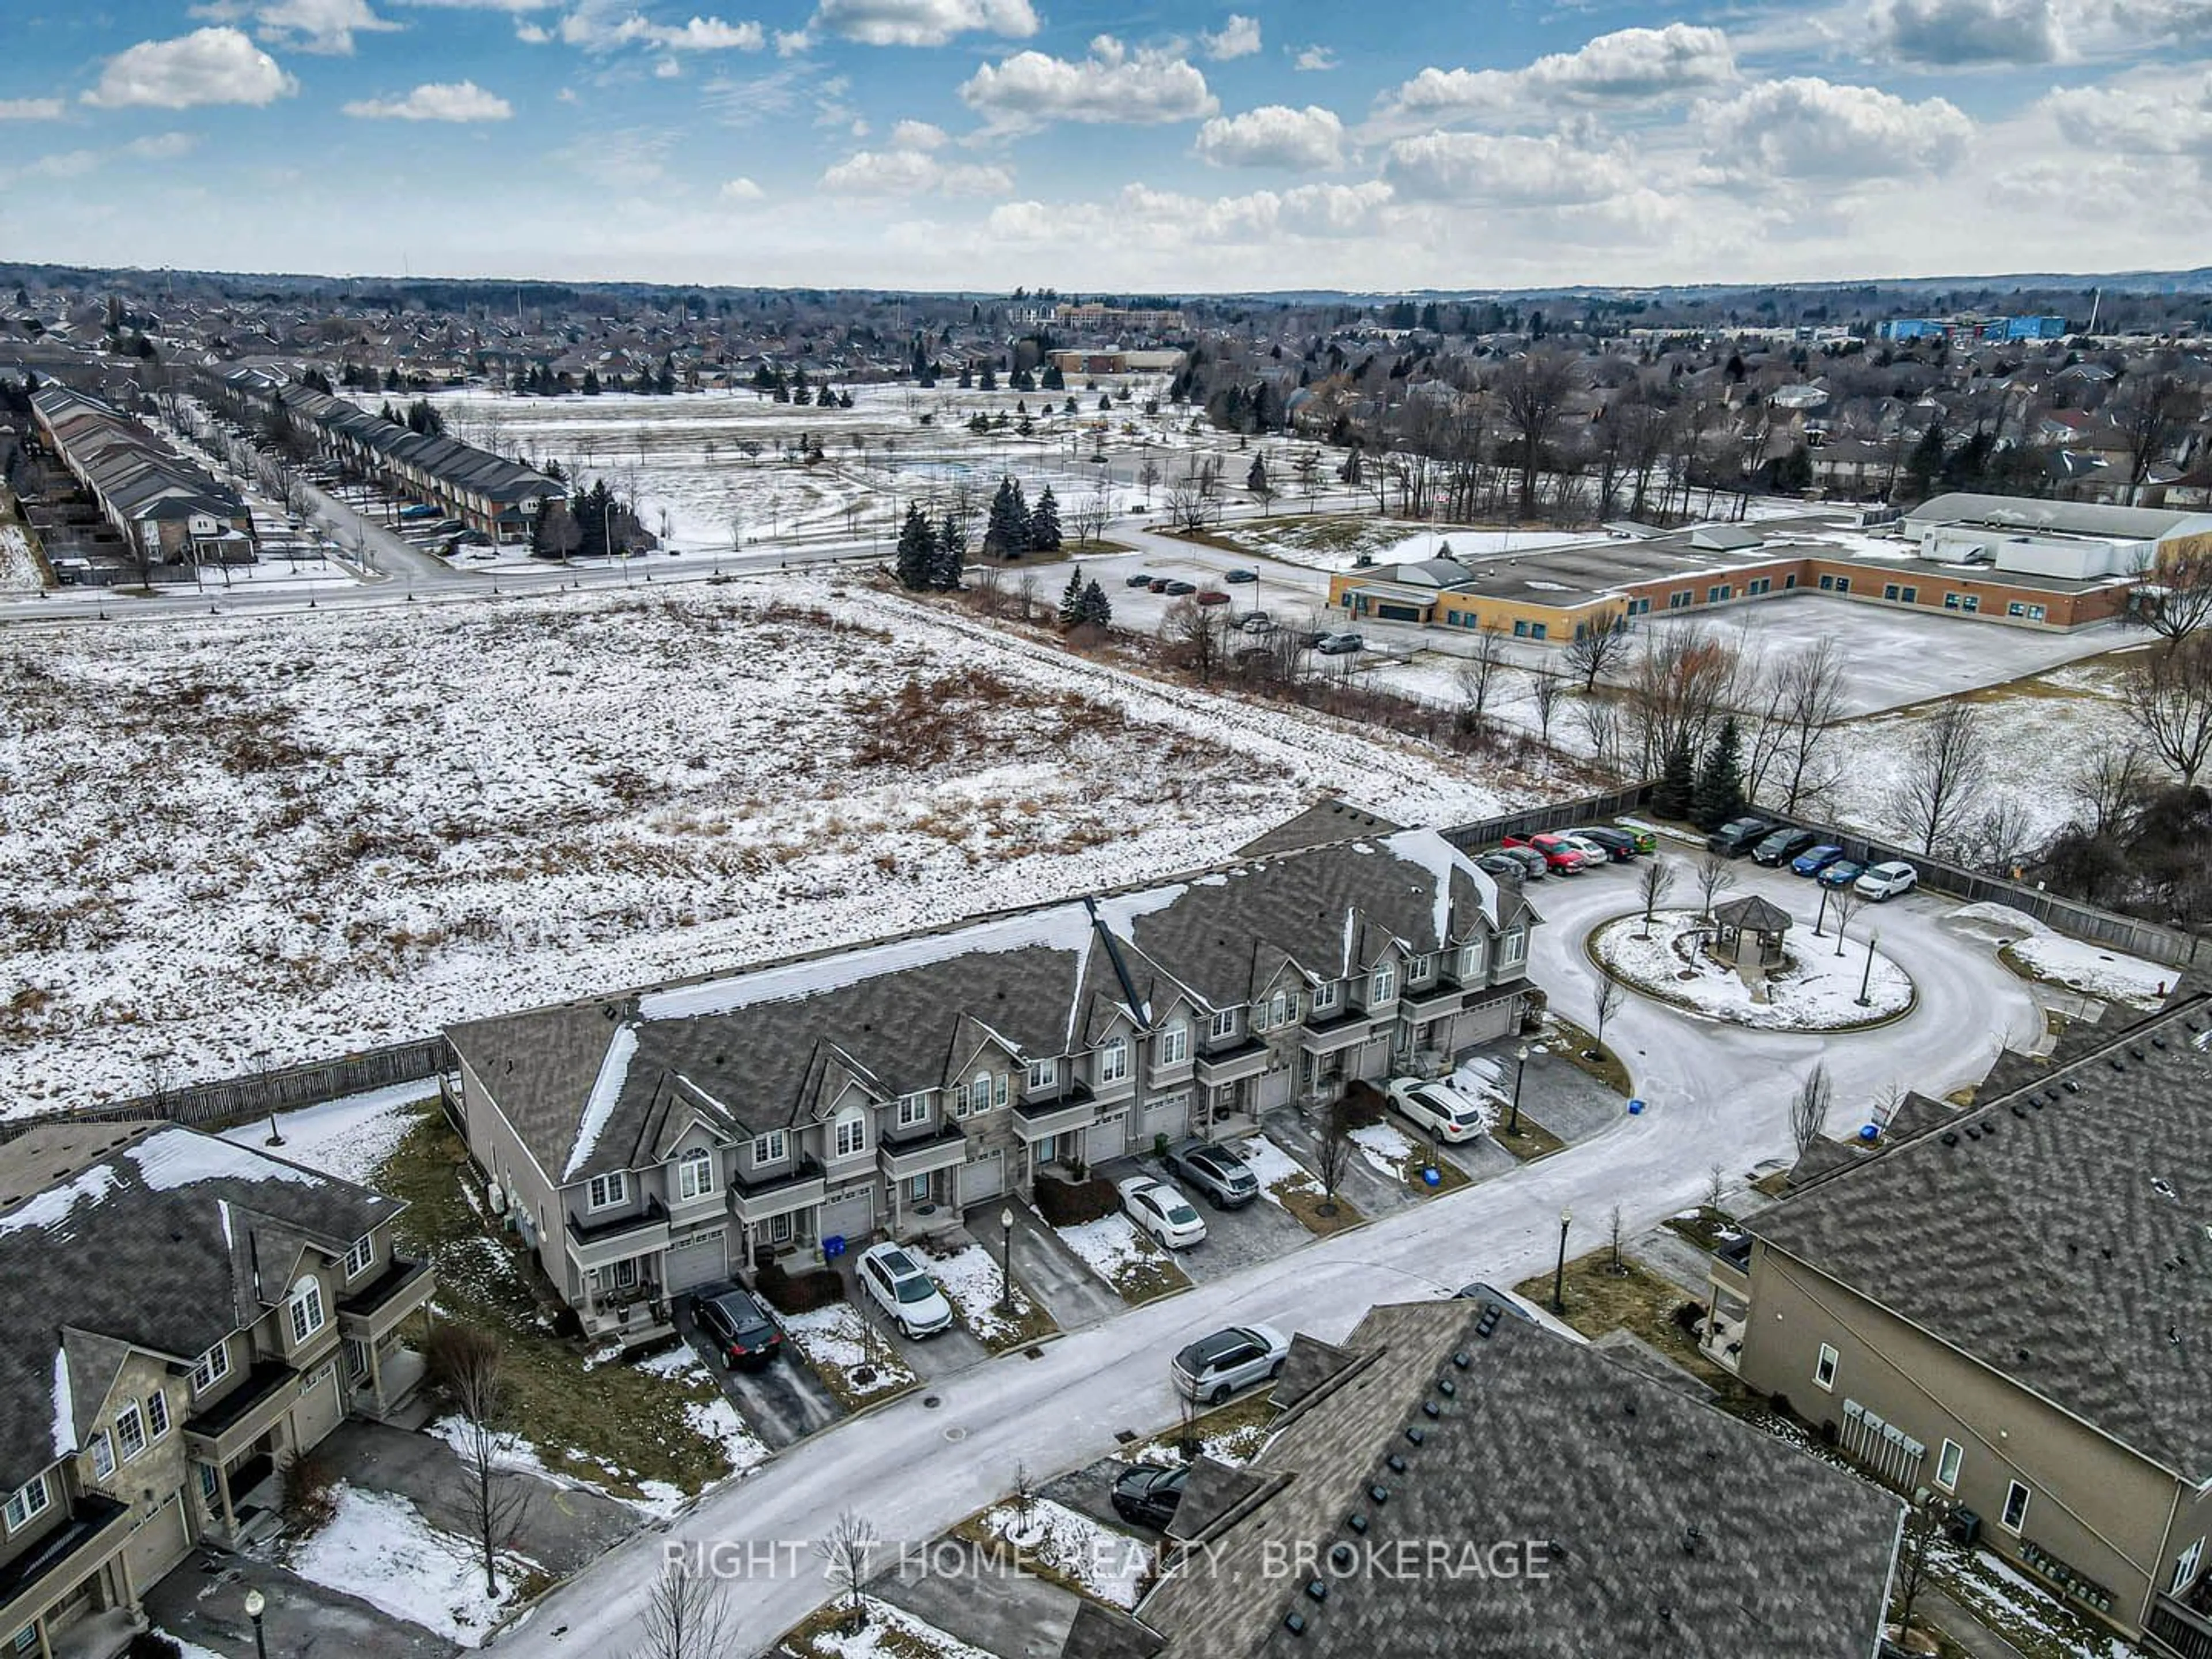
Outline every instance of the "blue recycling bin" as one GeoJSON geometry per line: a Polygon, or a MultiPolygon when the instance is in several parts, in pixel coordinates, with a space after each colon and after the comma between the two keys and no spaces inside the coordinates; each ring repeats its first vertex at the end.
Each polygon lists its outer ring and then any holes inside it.
{"type": "Polygon", "coordinates": [[[1646,1103],[1641,1097],[1632,1097],[1627,1103],[1627,1112],[1632,1115],[1641,1115],[1645,1109],[1646,1103]]]}

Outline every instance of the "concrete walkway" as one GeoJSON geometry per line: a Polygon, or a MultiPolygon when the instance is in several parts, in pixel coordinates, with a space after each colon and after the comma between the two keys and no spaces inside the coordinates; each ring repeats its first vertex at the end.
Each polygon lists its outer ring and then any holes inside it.
{"type": "Polygon", "coordinates": [[[1929,1624],[1976,1659],[2025,1659],[2018,1649],[1983,1625],[1945,1592],[1933,1583],[1924,1583],[1916,1599],[1915,1622],[1929,1624]]]}

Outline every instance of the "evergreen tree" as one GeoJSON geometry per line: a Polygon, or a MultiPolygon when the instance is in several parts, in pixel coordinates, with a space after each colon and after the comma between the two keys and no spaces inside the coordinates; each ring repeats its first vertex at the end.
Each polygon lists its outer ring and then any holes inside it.
{"type": "Polygon", "coordinates": [[[1695,763],[1688,743],[1685,739],[1671,745],[1663,757],[1661,775],[1657,779],[1651,804],[1655,814],[1665,819],[1680,820],[1690,816],[1695,782],[1695,763]]]}
{"type": "Polygon", "coordinates": [[[1934,480],[1942,469],[1945,454],[1945,444],[1940,419],[1932,419],[1907,460],[1905,471],[1909,487],[1915,496],[1924,497],[1930,492],[1934,480]]]}
{"type": "Polygon", "coordinates": [[[1072,629],[1084,620],[1083,605],[1085,600],[1084,582],[1081,572],[1079,568],[1071,571],[1067,584],[1060,599],[1057,610],[1057,622],[1063,631],[1072,629]]]}
{"type": "Polygon", "coordinates": [[[1062,545],[1063,535],[1058,515],[1056,498],[1048,484],[1043,489],[1029,518],[1028,547],[1032,550],[1046,552],[1058,551],[1062,545]]]}
{"type": "Polygon", "coordinates": [[[1004,477],[989,509],[984,543],[985,554],[1002,558],[1019,558],[1030,546],[1030,512],[1019,483],[1009,477],[1004,477]]]}
{"type": "Polygon", "coordinates": [[[1711,831],[1743,813],[1747,805],[1742,777],[1741,735],[1732,714],[1725,718],[1698,775],[1692,799],[1692,817],[1699,829],[1711,831]]]}
{"type": "Polygon", "coordinates": [[[601,392],[601,384],[594,368],[587,368],[583,378],[581,390],[585,396],[598,396],[601,392]]]}
{"type": "Polygon", "coordinates": [[[966,390],[972,389],[975,381],[970,365],[963,362],[957,378],[957,385],[958,389],[966,390]]]}
{"type": "Polygon", "coordinates": [[[1082,625],[1104,629],[1110,624],[1112,613],[1109,599],[1095,577],[1085,585],[1079,609],[1079,621],[1082,625]]]}
{"type": "Polygon", "coordinates": [[[1057,364],[1048,363],[1042,370],[1040,384],[1044,391],[1062,391],[1066,389],[1063,372],[1057,364]]]}
{"type": "Polygon", "coordinates": [[[388,392],[401,390],[402,384],[396,368],[387,368],[383,377],[382,390],[388,392]]]}
{"type": "Polygon", "coordinates": [[[921,591],[930,587],[938,552],[936,537],[928,521],[921,515],[918,507],[909,504],[896,544],[895,571],[901,586],[910,591],[921,591]]]}
{"type": "Polygon", "coordinates": [[[935,555],[929,578],[929,586],[938,591],[957,591],[961,586],[968,545],[965,530],[957,515],[947,515],[937,533],[935,555]]]}
{"type": "Polygon", "coordinates": [[[985,392],[995,391],[998,385],[992,364],[987,362],[982,367],[976,382],[976,389],[985,392]]]}
{"type": "Polygon", "coordinates": [[[604,479],[599,480],[588,489],[577,493],[572,510],[578,533],[576,556],[589,558],[608,556],[611,514],[611,497],[604,479]]]}
{"type": "Polygon", "coordinates": [[[1247,489],[1255,494],[1264,492],[1269,484],[1263,455],[1255,453],[1245,482],[1247,489]]]}

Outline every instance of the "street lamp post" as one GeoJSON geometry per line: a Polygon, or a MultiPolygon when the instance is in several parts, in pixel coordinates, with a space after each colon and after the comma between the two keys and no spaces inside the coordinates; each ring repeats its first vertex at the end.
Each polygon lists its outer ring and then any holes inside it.
{"type": "Polygon", "coordinates": [[[268,1659],[263,1623],[266,1605],[265,1596],[257,1589],[250,1589],[244,1596],[243,1607],[252,1626],[257,1659],[268,1659]]]}
{"type": "Polygon", "coordinates": [[[1820,910],[1816,918],[1814,938],[1823,937],[1822,928],[1829,901],[1831,889],[1823,882],[1820,896],[1820,910]]]}
{"type": "Polygon", "coordinates": [[[1518,1117],[1522,1078],[1530,1053],[1528,1047],[1523,1042],[1516,1050],[1516,1069],[1507,1133],[1516,1136],[1521,1133],[1518,1117]]]}
{"type": "Polygon", "coordinates": [[[1014,1224],[1014,1216],[1010,1206],[1002,1208],[999,1219],[1002,1229],[1002,1282],[1001,1314],[1011,1320],[1013,1314],[1011,1280],[1011,1237],[1014,1224]]]}
{"type": "Polygon", "coordinates": [[[1571,1222],[1571,1212],[1563,1208],[1559,1215],[1559,1244],[1551,1306],[1555,1315],[1565,1315],[1563,1294],[1564,1268],[1568,1236],[1571,1222]]]}
{"type": "Polygon", "coordinates": [[[1878,929],[1870,931],[1860,993],[1856,1000],[1857,1006],[1863,1007],[1870,1006],[1870,984],[1871,967],[1879,936],[1878,929]]]}

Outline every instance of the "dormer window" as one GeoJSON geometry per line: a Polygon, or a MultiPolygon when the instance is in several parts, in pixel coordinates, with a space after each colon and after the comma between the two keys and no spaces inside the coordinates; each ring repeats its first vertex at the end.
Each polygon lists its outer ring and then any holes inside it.
{"type": "Polygon", "coordinates": [[[1484,941],[1478,937],[1463,945],[1459,953],[1459,975],[1463,979],[1471,979],[1478,976],[1484,971],[1486,953],[1484,941]]]}
{"type": "Polygon", "coordinates": [[[1164,1066],[1180,1064],[1188,1058],[1188,1030],[1185,1024],[1178,1022],[1165,1028],[1159,1033],[1158,1064],[1164,1066]]]}
{"type": "Polygon", "coordinates": [[[1396,975],[1395,966],[1388,962],[1376,967],[1371,972],[1369,999],[1370,1006],[1379,1006],[1391,1003],[1396,997],[1396,975]]]}
{"type": "Polygon", "coordinates": [[[1055,1058],[1046,1058],[1030,1062],[1027,1071],[1027,1086],[1030,1091],[1034,1091],[1052,1088],[1057,1082],[1057,1061],[1055,1058]]]}
{"type": "Polygon", "coordinates": [[[360,1278],[373,1264],[375,1257],[373,1235],[364,1235],[354,1241],[344,1261],[343,1270],[346,1280],[349,1283],[360,1278]]]}
{"type": "Polygon", "coordinates": [[[777,1129],[757,1136],[752,1142],[752,1162],[757,1167],[782,1162],[788,1153],[787,1131],[777,1129]]]}
{"type": "Polygon", "coordinates": [[[1101,1084],[1118,1082],[1127,1078],[1128,1071],[1128,1044],[1124,1037],[1115,1035],[1100,1047],[1097,1058],[1097,1078],[1101,1084]]]}
{"type": "Polygon", "coordinates": [[[1237,1031],[1237,1014],[1236,1008],[1220,1010],[1212,1015],[1210,1026],[1210,1036],[1215,1040],[1224,1040],[1234,1036],[1237,1031]]]}
{"type": "Polygon", "coordinates": [[[293,1341],[295,1345],[306,1342],[322,1329],[326,1320],[322,1289],[319,1281],[309,1276],[301,1278],[295,1285],[288,1300],[288,1317],[293,1341]]]}
{"type": "Polygon", "coordinates": [[[716,1175],[713,1153],[704,1149],[694,1148],[684,1153],[678,1162],[678,1195],[679,1201],[689,1201],[709,1196],[717,1190],[716,1175]]]}
{"type": "Polygon", "coordinates": [[[1423,983],[1433,979],[1436,969],[1436,956],[1432,953],[1420,953],[1413,957],[1408,967],[1407,980],[1409,984],[1423,983]]]}
{"type": "Polygon", "coordinates": [[[625,1171],[615,1170],[591,1177],[587,1186],[586,1204],[588,1211],[597,1211],[614,1207],[627,1201],[627,1176],[625,1171]]]}
{"type": "Polygon", "coordinates": [[[843,1158],[864,1152],[867,1146],[867,1118],[866,1111],[856,1106],[848,1106],[840,1111],[835,1121],[833,1134],[834,1157],[843,1158]]]}
{"type": "Polygon", "coordinates": [[[1341,991],[1338,982],[1329,980],[1316,986],[1312,993],[1311,1002],[1313,1012],[1316,1014],[1328,1012],[1336,1009],[1341,991]]]}
{"type": "Polygon", "coordinates": [[[927,1091],[902,1093],[897,1099],[896,1119],[898,1127],[908,1128],[925,1125],[930,1117],[927,1091]]]}
{"type": "Polygon", "coordinates": [[[1526,950],[1526,930],[1517,927],[1505,933],[1500,940],[1499,962],[1501,966],[1516,965],[1524,960],[1526,950]]]}

